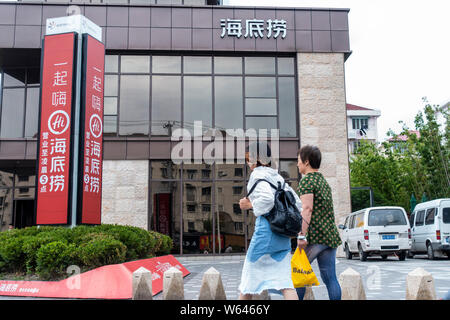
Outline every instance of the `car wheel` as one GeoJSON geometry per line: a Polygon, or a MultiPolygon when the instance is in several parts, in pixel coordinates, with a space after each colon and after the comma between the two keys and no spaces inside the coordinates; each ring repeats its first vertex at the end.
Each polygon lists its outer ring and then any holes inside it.
{"type": "Polygon", "coordinates": [[[405,261],[407,253],[405,251],[401,251],[400,253],[399,251],[398,258],[399,256],[399,261],[405,261]]]}
{"type": "Polygon", "coordinates": [[[381,255],[382,259],[383,260],[387,260],[388,256],[389,255],[381,255]]]}
{"type": "Polygon", "coordinates": [[[366,261],[368,256],[368,253],[363,251],[361,244],[358,244],[358,248],[360,261],[366,261]]]}
{"type": "Polygon", "coordinates": [[[427,245],[427,255],[429,260],[433,260],[435,259],[434,252],[432,248],[431,243],[428,242],[427,245]]]}
{"type": "Polygon", "coordinates": [[[345,247],[344,251],[345,250],[346,259],[351,260],[352,260],[353,256],[349,249],[348,245],[346,243],[345,247]]]}

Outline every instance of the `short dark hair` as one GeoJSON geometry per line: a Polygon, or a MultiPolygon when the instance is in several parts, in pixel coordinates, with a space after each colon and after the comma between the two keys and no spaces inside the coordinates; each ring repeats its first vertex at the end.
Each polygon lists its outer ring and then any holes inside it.
{"type": "Polygon", "coordinates": [[[321,153],[318,147],[309,145],[308,145],[301,147],[298,151],[297,155],[301,158],[302,162],[304,162],[308,159],[310,166],[314,169],[318,169],[320,168],[321,160],[321,153]]]}

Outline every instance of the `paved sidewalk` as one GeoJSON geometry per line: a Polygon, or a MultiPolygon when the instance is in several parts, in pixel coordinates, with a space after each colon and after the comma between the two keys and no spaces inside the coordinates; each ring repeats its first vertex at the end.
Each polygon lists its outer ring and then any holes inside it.
{"type": "MultiPolygon", "coordinates": [[[[404,300],[406,295],[406,277],[408,273],[419,267],[423,268],[432,274],[434,278],[437,298],[442,298],[450,289],[450,263],[446,258],[433,261],[427,260],[425,256],[418,256],[413,259],[409,259],[400,262],[397,257],[389,257],[385,262],[379,257],[370,258],[365,262],[361,262],[356,258],[349,260],[342,258],[336,258],[336,270],[337,276],[350,267],[361,274],[366,294],[368,300],[404,300]]],[[[228,300],[236,300],[239,296],[238,288],[240,281],[245,255],[236,255],[212,256],[206,255],[202,256],[174,256],[192,273],[184,278],[185,300],[198,300],[199,293],[204,272],[213,267],[220,272],[225,290],[226,295],[228,300]]],[[[321,279],[317,261],[313,261],[312,267],[319,280],[320,285],[312,288],[316,300],[329,300],[326,287],[321,279]]],[[[280,292],[270,292],[271,300],[279,300],[283,299],[280,292]]],[[[162,300],[162,292],[154,297],[155,300],[162,300]]]]}

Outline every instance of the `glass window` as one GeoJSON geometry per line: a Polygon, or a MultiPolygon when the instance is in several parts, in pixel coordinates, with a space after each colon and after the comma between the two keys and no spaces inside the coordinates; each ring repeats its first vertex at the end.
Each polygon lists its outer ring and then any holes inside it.
{"type": "Polygon", "coordinates": [[[104,100],[104,114],[107,115],[116,115],[117,113],[117,98],[115,97],[105,97],[104,100]]]}
{"type": "Polygon", "coordinates": [[[112,116],[104,115],[104,121],[103,128],[104,126],[103,132],[106,133],[116,133],[117,131],[117,116],[112,116]]]}
{"type": "Polygon", "coordinates": [[[24,102],[25,88],[17,88],[15,89],[3,89],[2,109],[1,120],[1,129],[0,136],[3,138],[17,138],[23,136],[24,110],[24,102]]]}
{"type": "Polygon", "coordinates": [[[245,73],[248,74],[275,74],[275,58],[273,57],[245,57],[245,73]]]}
{"type": "Polygon", "coordinates": [[[26,112],[25,125],[25,138],[36,138],[38,131],[39,104],[40,88],[36,87],[37,88],[27,88],[26,112]]]}
{"type": "Polygon", "coordinates": [[[259,130],[262,129],[266,129],[267,131],[267,136],[271,136],[271,129],[277,129],[277,118],[275,117],[246,117],[246,129],[252,129],[256,130],[256,132],[259,136],[259,130]]]}
{"type": "Polygon", "coordinates": [[[354,228],[355,216],[356,215],[352,215],[350,219],[350,225],[349,229],[353,229],[354,228]]]}
{"type": "Polygon", "coordinates": [[[246,115],[277,115],[277,110],[276,99],[262,99],[248,98],[250,99],[246,99],[246,103],[245,107],[246,111],[246,115]]]}
{"type": "Polygon", "coordinates": [[[119,135],[131,135],[138,134],[147,135],[149,132],[149,100],[150,76],[141,76],[121,75],[120,102],[120,108],[119,131],[119,135]]]}
{"type": "Polygon", "coordinates": [[[152,127],[151,131],[152,135],[167,135],[171,136],[171,132],[176,128],[179,128],[181,123],[181,78],[178,76],[152,76],[152,127]]]}
{"type": "Polygon", "coordinates": [[[425,225],[430,225],[434,224],[434,220],[436,209],[437,208],[431,208],[426,211],[425,225]]]}
{"type": "Polygon", "coordinates": [[[170,160],[165,160],[161,161],[152,161],[151,164],[151,178],[154,179],[177,179],[180,177],[180,173],[181,167],[170,160]]]}
{"type": "Polygon", "coordinates": [[[150,71],[150,57],[148,56],[130,56],[126,55],[128,56],[121,56],[121,72],[124,73],[149,73],[150,71]]]}
{"type": "Polygon", "coordinates": [[[150,199],[152,206],[151,214],[149,224],[151,226],[151,230],[168,235],[174,240],[174,247],[173,252],[180,253],[180,210],[181,192],[180,183],[173,181],[161,181],[159,182],[152,182],[150,185],[151,192],[150,199]]]}
{"type": "Polygon", "coordinates": [[[280,77],[278,79],[279,113],[280,133],[280,137],[297,137],[297,124],[295,90],[295,78],[286,78],[280,77]]]}
{"type": "Polygon", "coordinates": [[[26,70],[24,69],[7,69],[9,70],[4,70],[3,79],[3,85],[4,87],[15,86],[25,86],[25,80],[26,70]]]}
{"type": "Polygon", "coordinates": [[[415,213],[414,211],[410,216],[410,221],[409,219],[410,223],[411,228],[414,224],[414,221],[415,213]]]}
{"type": "Polygon", "coordinates": [[[212,78],[208,76],[184,76],[184,120],[183,127],[189,130],[193,135],[194,131],[194,121],[202,121],[203,132],[207,131],[208,129],[212,127],[212,78]]]}
{"type": "Polygon", "coordinates": [[[240,178],[243,177],[244,164],[237,164],[235,160],[233,164],[229,164],[225,163],[219,164],[219,163],[215,165],[216,173],[216,179],[236,179],[236,177],[240,178]]]}
{"type": "Polygon", "coordinates": [[[407,223],[405,216],[402,210],[396,209],[378,209],[369,211],[368,226],[377,226],[398,225],[406,225],[407,223]]]}
{"type": "Polygon", "coordinates": [[[179,56],[153,56],[152,59],[152,72],[155,73],[181,73],[181,57],[179,56]]]}
{"type": "Polygon", "coordinates": [[[443,223],[448,224],[450,224],[450,208],[443,208],[443,223]]]}
{"type": "Polygon", "coordinates": [[[211,62],[212,58],[211,57],[203,56],[187,56],[185,57],[184,58],[184,63],[183,70],[184,68],[184,73],[204,73],[209,74],[213,71],[211,70],[212,66],[211,62]]]}
{"type": "Polygon", "coordinates": [[[246,97],[276,98],[276,92],[275,77],[245,77],[245,89],[246,97]]]}
{"type": "Polygon", "coordinates": [[[295,61],[294,58],[278,58],[278,74],[283,75],[294,75],[295,71],[294,62],[295,61]]]}
{"type": "Polygon", "coordinates": [[[236,229],[236,223],[241,223],[243,226],[244,220],[244,216],[239,206],[239,200],[244,196],[245,190],[245,181],[218,181],[216,184],[216,191],[215,195],[216,205],[219,209],[216,215],[216,226],[215,224],[216,233],[217,235],[219,229],[221,234],[225,234],[224,243],[219,247],[216,243],[216,252],[223,253],[225,248],[232,247],[232,252],[243,252],[245,249],[245,239],[244,228],[240,228],[236,229]],[[220,188],[222,192],[217,191],[220,188]]]}
{"type": "Polygon", "coordinates": [[[354,227],[356,228],[360,228],[364,226],[364,212],[361,213],[356,215],[355,218],[355,222],[354,227]]]}
{"type": "Polygon", "coordinates": [[[424,218],[425,210],[422,210],[418,212],[416,218],[415,225],[418,226],[422,226],[424,223],[424,218]]]}
{"type": "Polygon", "coordinates": [[[27,70],[27,85],[39,85],[40,83],[40,69],[38,68],[30,68],[28,69],[27,70]]]}
{"type": "Polygon", "coordinates": [[[118,71],[118,56],[116,55],[105,55],[105,72],[110,73],[117,73],[118,71]]]}
{"type": "Polygon", "coordinates": [[[243,129],[243,109],[242,84],[243,82],[241,77],[225,77],[215,76],[215,127],[225,129],[243,129]],[[231,91],[234,94],[230,94],[231,91]]]}
{"type": "Polygon", "coordinates": [[[297,161],[293,160],[294,161],[280,161],[280,175],[285,179],[298,179],[298,174],[297,161]]]}
{"type": "Polygon", "coordinates": [[[214,70],[215,74],[242,74],[242,58],[240,57],[214,57],[214,70]]]}
{"type": "Polygon", "coordinates": [[[116,75],[105,75],[105,82],[104,95],[107,96],[117,96],[118,94],[118,76],[116,75]]]}
{"type": "Polygon", "coordinates": [[[212,196],[211,192],[212,186],[212,182],[202,182],[193,182],[185,183],[186,197],[185,201],[183,201],[183,220],[184,224],[183,241],[183,253],[199,253],[206,248],[201,246],[200,237],[212,233],[212,210],[207,210],[209,205],[212,203],[212,196]],[[190,211],[188,206],[195,206],[195,211],[190,211]],[[192,224],[189,226],[189,222],[192,224]]]}

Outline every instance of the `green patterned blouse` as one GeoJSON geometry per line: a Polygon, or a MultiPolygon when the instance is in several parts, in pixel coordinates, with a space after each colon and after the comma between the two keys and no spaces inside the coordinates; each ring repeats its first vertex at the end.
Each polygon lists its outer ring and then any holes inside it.
{"type": "Polygon", "coordinates": [[[337,248],[342,243],[336,226],[333,205],[332,194],[330,186],[320,172],[313,172],[305,175],[300,182],[298,188],[299,197],[306,194],[314,194],[313,209],[311,219],[307,235],[308,244],[322,244],[333,248],[337,248]]]}

